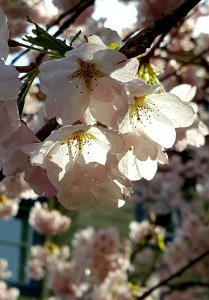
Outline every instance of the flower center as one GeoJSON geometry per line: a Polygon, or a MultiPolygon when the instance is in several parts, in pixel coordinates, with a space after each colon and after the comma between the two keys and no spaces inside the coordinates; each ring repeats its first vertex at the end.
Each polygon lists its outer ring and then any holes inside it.
{"type": "Polygon", "coordinates": [[[148,103],[147,104],[147,100],[145,96],[144,97],[140,97],[134,96],[135,104],[130,108],[129,117],[132,120],[135,116],[137,120],[137,121],[141,121],[141,117],[144,116],[148,121],[151,118],[150,113],[152,110],[148,103]]]}
{"type": "Polygon", "coordinates": [[[48,241],[44,243],[44,248],[50,252],[50,254],[54,255],[54,254],[58,253],[59,247],[55,244],[51,242],[48,241]]]}
{"type": "MultiPolygon", "coordinates": [[[[61,141],[61,145],[63,145],[67,143],[68,147],[68,152],[69,152],[75,157],[78,152],[83,151],[84,146],[88,146],[88,148],[90,148],[91,144],[92,144],[92,140],[95,140],[95,136],[82,130],[78,130],[78,131],[72,133],[68,135],[65,139],[61,141]]],[[[89,154],[89,149],[88,149],[87,153],[89,154]]],[[[68,153],[67,154],[68,156],[68,153]]]]}
{"type": "MultiPolygon", "coordinates": [[[[72,74],[72,78],[77,78],[82,81],[81,85],[85,85],[85,87],[91,91],[93,90],[92,87],[93,79],[95,82],[96,87],[97,85],[97,78],[103,77],[105,74],[98,70],[96,68],[95,64],[89,62],[81,61],[80,62],[80,69],[72,74]]],[[[76,87],[78,88],[78,84],[76,87]]]]}
{"type": "Polygon", "coordinates": [[[8,201],[8,197],[6,195],[2,194],[0,194],[0,206],[2,204],[3,205],[8,201]]]}

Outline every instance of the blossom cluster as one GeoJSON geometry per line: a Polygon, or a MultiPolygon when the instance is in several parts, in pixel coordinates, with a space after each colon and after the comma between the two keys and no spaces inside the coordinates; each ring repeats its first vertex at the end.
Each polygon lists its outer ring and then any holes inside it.
{"type": "MultiPolygon", "coordinates": [[[[6,65],[2,59],[1,113],[3,126],[0,149],[1,165],[4,175],[9,176],[24,172],[24,178],[37,194],[46,196],[57,195],[59,201],[68,209],[73,209],[86,205],[92,205],[96,203],[103,207],[121,207],[130,196],[132,189],[131,181],[143,178],[148,180],[152,179],[156,172],[158,163],[165,164],[169,161],[164,150],[173,146],[176,138],[176,128],[184,128],[192,125],[195,117],[192,107],[173,94],[165,92],[160,84],[151,85],[137,78],[139,63],[137,58],[127,59],[125,55],[118,51],[116,41],[120,39],[115,33],[111,33],[101,40],[97,35],[89,36],[76,47],[65,53],[64,57],[49,60],[41,64],[39,76],[41,87],[46,96],[45,105],[47,119],[57,118],[58,126],[42,143],[20,118],[17,107],[17,93],[21,83],[13,66],[6,65]]],[[[4,29],[2,34],[4,45],[7,35],[7,29],[5,18],[2,12],[2,22],[4,29]]],[[[0,57],[6,59],[8,51],[4,49],[0,57]]]]}
{"type": "Polygon", "coordinates": [[[6,260],[2,259],[0,259],[0,289],[1,295],[0,293],[0,298],[4,300],[17,300],[20,294],[19,290],[17,288],[11,287],[5,282],[3,281],[6,279],[11,276],[11,272],[7,270],[8,266],[8,262],[6,260]]]}

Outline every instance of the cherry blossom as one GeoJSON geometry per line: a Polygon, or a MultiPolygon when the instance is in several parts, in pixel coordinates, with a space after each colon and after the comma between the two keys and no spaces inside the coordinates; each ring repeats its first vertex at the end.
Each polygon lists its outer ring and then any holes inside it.
{"type": "Polygon", "coordinates": [[[0,282],[0,287],[1,299],[6,300],[17,300],[20,294],[20,292],[17,288],[9,287],[5,282],[1,281],[0,282]]]}
{"type": "Polygon", "coordinates": [[[190,101],[194,98],[194,97],[196,93],[196,87],[188,84],[182,84],[178,86],[177,86],[170,91],[171,93],[176,95],[180,97],[183,101],[187,102],[191,107],[193,107],[195,114],[195,118],[191,126],[188,127],[184,129],[185,128],[180,128],[176,129],[176,133],[177,135],[175,145],[175,149],[178,151],[183,151],[186,147],[188,145],[199,147],[205,144],[205,136],[209,134],[209,131],[207,126],[204,122],[199,119],[198,114],[198,105],[195,103],[190,101]]]}
{"type": "Polygon", "coordinates": [[[128,179],[133,181],[141,179],[142,177],[148,180],[151,180],[155,174],[157,170],[157,163],[166,164],[168,161],[167,155],[163,152],[163,148],[161,146],[154,142],[142,133],[126,133],[123,135],[125,142],[125,148],[124,152],[126,152],[120,160],[119,163],[119,169],[128,179]]]}
{"type": "Polygon", "coordinates": [[[19,200],[17,199],[10,199],[5,195],[0,193],[0,218],[2,219],[6,219],[6,220],[13,217],[17,214],[19,207],[19,200]]]}
{"type": "Polygon", "coordinates": [[[128,283],[128,279],[126,274],[120,270],[117,270],[113,272],[110,272],[104,281],[98,288],[95,294],[94,300],[98,299],[99,300],[113,300],[111,299],[120,300],[129,300],[133,299],[133,296],[131,291],[129,288],[128,283]]]}
{"type": "Polygon", "coordinates": [[[66,261],[69,257],[69,247],[65,246],[59,248],[57,245],[49,242],[46,242],[42,247],[41,245],[33,246],[31,249],[30,257],[27,263],[27,266],[26,270],[29,277],[36,280],[40,280],[45,274],[47,268],[49,264],[50,264],[55,260],[66,261]]]}
{"type": "Polygon", "coordinates": [[[45,170],[38,167],[32,167],[30,161],[30,157],[31,151],[36,147],[35,143],[40,142],[33,132],[28,128],[26,124],[22,122],[18,130],[13,133],[7,140],[3,141],[0,145],[0,157],[2,157],[2,163],[3,173],[7,176],[14,175],[18,173],[25,172],[24,178],[38,195],[44,193],[49,196],[53,196],[56,195],[56,190],[47,178],[45,170]]]}
{"type": "Polygon", "coordinates": [[[51,182],[58,189],[58,199],[63,205],[69,209],[79,207],[82,205],[88,205],[100,202],[101,206],[117,206],[121,199],[123,203],[126,197],[130,197],[131,185],[129,181],[116,169],[112,168],[112,164],[117,166],[117,160],[114,154],[119,153],[124,146],[123,138],[118,134],[107,129],[100,127],[83,125],[65,126],[55,131],[41,144],[35,150],[32,154],[32,164],[40,167],[46,169],[47,175],[51,182]]]}
{"type": "Polygon", "coordinates": [[[187,127],[191,125],[194,119],[194,113],[192,108],[186,104],[182,102],[180,98],[170,93],[157,93],[159,86],[151,86],[141,82],[133,81],[128,85],[129,89],[130,97],[129,95],[130,107],[128,112],[120,126],[120,132],[126,133],[127,132],[142,132],[154,141],[164,147],[170,148],[174,144],[176,136],[175,128],[183,127],[187,127]]]}
{"type": "Polygon", "coordinates": [[[89,43],[85,43],[79,47],[66,53],[66,57],[56,60],[48,61],[41,66],[40,71],[40,79],[43,90],[47,94],[46,105],[46,110],[49,118],[56,117],[61,124],[72,124],[78,120],[83,121],[85,112],[88,106],[93,117],[99,122],[104,123],[103,116],[104,112],[103,109],[107,106],[106,110],[112,115],[119,114],[125,115],[127,108],[127,97],[122,82],[127,82],[135,77],[138,65],[138,61],[135,59],[128,60],[124,55],[116,51],[108,49],[99,38],[90,37],[89,43]],[[107,108],[111,104],[112,110],[107,108]],[[117,98],[120,97],[120,105],[117,98]],[[104,106],[100,109],[101,104],[104,106]],[[55,71],[59,69],[58,73],[55,71]]]}
{"type": "Polygon", "coordinates": [[[49,210],[47,203],[41,204],[40,202],[36,202],[33,208],[31,209],[29,219],[29,224],[38,232],[42,234],[47,234],[56,235],[67,230],[69,228],[71,220],[67,217],[61,214],[59,211],[55,210],[49,210]]]}

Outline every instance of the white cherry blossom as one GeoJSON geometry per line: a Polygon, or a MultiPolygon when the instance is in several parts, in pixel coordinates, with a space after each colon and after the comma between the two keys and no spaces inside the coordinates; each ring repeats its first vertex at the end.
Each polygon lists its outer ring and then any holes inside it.
{"type": "Polygon", "coordinates": [[[70,210],[82,207],[88,206],[92,206],[97,205],[105,209],[124,206],[125,201],[130,199],[132,188],[130,181],[119,173],[117,178],[115,172],[112,173],[102,166],[99,166],[95,164],[91,164],[84,167],[74,167],[67,171],[57,187],[58,191],[57,197],[63,206],[70,210]]]}
{"type": "Polygon", "coordinates": [[[105,165],[107,160],[107,155],[109,151],[113,153],[119,153],[123,149],[124,145],[123,139],[120,135],[105,128],[81,124],[79,125],[66,126],[54,131],[43,143],[42,142],[32,154],[32,158],[31,160],[32,164],[47,169],[48,162],[52,162],[59,167],[61,172],[58,179],[61,179],[69,162],[72,166],[75,162],[80,165],[84,165],[93,162],[103,165],[105,165]]]}
{"type": "Polygon", "coordinates": [[[126,143],[124,154],[119,162],[119,168],[122,174],[124,174],[128,179],[133,181],[141,179],[142,177],[150,181],[154,176],[157,170],[157,163],[166,164],[168,161],[167,155],[163,151],[162,147],[158,144],[154,142],[142,133],[126,133],[124,135],[125,145],[126,143]]]}
{"type": "Polygon", "coordinates": [[[182,151],[189,145],[197,147],[203,146],[205,143],[205,136],[209,134],[209,131],[207,125],[201,120],[200,119],[198,115],[198,106],[195,102],[191,102],[195,96],[196,92],[196,87],[188,84],[182,84],[173,88],[170,92],[178,96],[184,101],[188,103],[193,109],[195,113],[195,117],[193,122],[190,127],[184,128],[180,128],[176,129],[176,141],[174,146],[177,151],[182,151]]]}
{"type": "Polygon", "coordinates": [[[117,113],[125,115],[128,108],[127,97],[122,83],[132,80],[135,76],[138,66],[138,61],[135,59],[128,60],[124,55],[116,51],[108,49],[102,42],[96,44],[92,41],[81,46],[66,53],[66,57],[56,60],[48,61],[41,66],[40,71],[40,79],[43,89],[47,96],[46,103],[46,110],[49,118],[56,117],[61,124],[72,124],[78,120],[83,121],[85,110],[89,107],[92,115],[99,122],[103,122],[104,107],[112,116],[117,113]],[[109,107],[111,104],[112,110],[105,108],[105,104],[109,107]],[[97,108],[103,103],[102,109],[97,108]],[[117,98],[120,97],[120,105],[117,98]]]}
{"type": "Polygon", "coordinates": [[[181,101],[181,99],[170,93],[156,93],[158,90],[158,86],[151,86],[142,82],[138,82],[134,80],[128,86],[129,90],[130,106],[127,114],[120,126],[120,131],[124,133],[129,132],[142,132],[154,141],[164,147],[169,148],[174,144],[176,136],[175,128],[190,126],[193,122],[194,118],[194,111],[190,106],[181,101]]]}

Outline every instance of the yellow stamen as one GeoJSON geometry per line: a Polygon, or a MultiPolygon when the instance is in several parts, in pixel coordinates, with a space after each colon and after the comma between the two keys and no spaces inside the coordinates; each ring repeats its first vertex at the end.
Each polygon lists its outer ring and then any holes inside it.
{"type": "Polygon", "coordinates": [[[74,159],[77,154],[80,155],[80,153],[78,153],[83,151],[83,148],[86,144],[89,148],[93,142],[91,141],[96,139],[95,136],[82,130],[79,130],[70,134],[65,138],[61,141],[61,145],[67,144],[68,148],[68,153],[65,154],[68,155],[73,155],[73,157],[74,159]],[[72,150],[73,147],[73,152],[72,150]]]}
{"type": "Polygon", "coordinates": [[[140,121],[140,118],[141,114],[144,114],[148,120],[150,116],[149,113],[151,110],[151,109],[146,100],[147,100],[145,96],[144,97],[140,97],[134,96],[135,104],[130,108],[129,117],[131,119],[135,116],[138,118],[136,119],[140,121]]]}
{"type": "Polygon", "coordinates": [[[59,248],[57,245],[51,242],[48,241],[44,243],[44,248],[50,252],[52,254],[56,254],[58,252],[59,248]]]}
{"type": "MultiPolygon", "coordinates": [[[[84,85],[85,83],[85,87],[90,90],[92,90],[92,84],[93,78],[96,83],[98,77],[103,77],[105,74],[98,70],[96,68],[95,64],[93,63],[82,61],[80,61],[80,69],[72,74],[72,78],[77,78],[83,81],[81,85],[84,85]]],[[[97,85],[97,84],[98,83],[94,84],[97,85]]],[[[78,88],[78,85],[77,86],[78,88]]]]}
{"type": "Polygon", "coordinates": [[[8,201],[8,197],[6,195],[2,194],[0,194],[0,204],[2,204],[2,205],[6,203],[8,201]]]}

